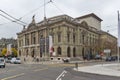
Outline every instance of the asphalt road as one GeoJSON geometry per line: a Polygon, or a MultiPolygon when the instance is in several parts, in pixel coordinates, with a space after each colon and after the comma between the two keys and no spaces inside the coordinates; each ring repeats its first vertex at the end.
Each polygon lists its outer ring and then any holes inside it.
{"type": "MultiPolygon", "coordinates": [[[[35,65],[31,64],[8,64],[5,69],[0,68],[0,80],[120,80],[120,76],[119,78],[117,77],[106,76],[91,74],[79,72],[77,72],[73,70],[72,69],[74,65],[75,64],[33,64],[35,65]]],[[[81,64],[78,66],[90,65],[94,64],[92,63],[87,64],[89,63],[85,64],[81,64]]]]}

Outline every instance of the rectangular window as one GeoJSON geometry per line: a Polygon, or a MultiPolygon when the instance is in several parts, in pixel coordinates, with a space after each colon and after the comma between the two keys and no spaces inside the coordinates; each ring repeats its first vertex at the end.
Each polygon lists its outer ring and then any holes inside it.
{"type": "Polygon", "coordinates": [[[67,34],[67,41],[70,42],[70,34],[67,34]]]}
{"type": "Polygon", "coordinates": [[[84,35],[82,35],[82,42],[84,45],[84,35]]]}
{"type": "Polygon", "coordinates": [[[75,43],[75,34],[73,34],[73,43],[75,43]]]}
{"type": "Polygon", "coordinates": [[[54,35],[52,35],[52,40],[54,44],[54,35]]]}
{"type": "Polygon", "coordinates": [[[58,42],[61,42],[61,33],[59,33],[58,36],[58,42]]]}
{"type": "Polygon", "coordinates": [[[36,43],[36,39],[35,32],[33,33],[31,33],[31,43],[34,44],[36,43]]]}

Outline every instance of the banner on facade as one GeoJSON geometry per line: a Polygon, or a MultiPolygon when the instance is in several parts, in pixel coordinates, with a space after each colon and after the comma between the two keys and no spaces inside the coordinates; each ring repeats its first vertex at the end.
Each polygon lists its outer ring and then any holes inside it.
{"type": "Polygon", "coordinates": [[[53,54],[53,50],[54,52],[53,47],[53,43],[52,36],[49,36],[49,52],[52,56],[53,54]]]}

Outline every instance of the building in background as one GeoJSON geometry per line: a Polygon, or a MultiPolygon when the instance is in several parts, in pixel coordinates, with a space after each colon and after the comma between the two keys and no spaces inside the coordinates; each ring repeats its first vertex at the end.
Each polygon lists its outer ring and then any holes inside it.
{"type": "MultiPolygon", "coordinates": [[[[104,50],[105,49],[101,49],[101,45],[102,46],[107,47],[111,47],[104,45],[108,43],[104,42],[103,37],[104,35],[108,36],[106,40],[111,40],[109,45],[112,45],[112,42],[116,43],[113,45],[116,46],[117,39],[113,36],[108,33],[106,35],[101,29],[101,23],[102,19],[101,19],[93,13],[90,14],[86,15],[77,18],[73,18],[67,15],[61,15],[49,18],[42,21],[38,23],[36,23],[34,18],[33,16],[32,21],[26,28],[25,26],[21,32],[17,33],[18,37],[18,48],[19,56],[24,57],[30,57],[32,58],[37,57],[41,58],[46,57],[51,57],[48,49],[50,48],[48,46],[47,48],[47,43],[44,43],[47,41],[47,37],[50,35],[52,36],[53,48],[52,48],[55,55],[53,55],[51,56],[58,57],[68,57],[73,58],[80,57],[82,58],[87,57],[88,59],[92,59],[95,55],[100,53],[100,52],[104,50]],[[42,48],[40,44],[40,42],[42,44],[42,48]],[[41,40],[44,39],[46,40],[41,40]]],[[[116,47],[112,47],[108,49],[116,50],[116,47]]],[[[110,54],[116,54],[114,50],[114,52],[110,54]]]]}
{"type": "Polygon", "coordinates": [[[101,43],[99,50],[104,52],[104,55],[107,56],[116,56],[117,54],[117,38],[107,32],[105,32],[101,31],[100,34],[100,45],[101,43]],[[109,53],[106,53],[103,51],[108,50],[109,50],[109,53]]]}
{"type": "Polygon", "coordinates": [[[7,48],[7,45],[10,44],[12,44],[10,45],[16,49],[17,49],[17,40],[12,38],[1,38],[0,41],[0,54],[3,48],[7,48]]]}

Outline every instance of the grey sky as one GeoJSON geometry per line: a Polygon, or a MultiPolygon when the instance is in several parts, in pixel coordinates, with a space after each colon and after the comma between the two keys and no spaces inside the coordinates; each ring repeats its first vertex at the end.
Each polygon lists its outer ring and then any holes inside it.
{"type": "MultiPolygon", "coordinates": [[[[117,11],[120,10],[120,4],[119,6],[120,0],[53,0],[53,3],[51,3],[47,4],[46,9],[46,16],[49,17],[50,17],[62,14],[66,14],[75,18],[83,15],[91,13],[95,13],[96,15],[102,19],[103,19],[102,26],[102,30],[106,31],[108,30],[111,32],[108,32],[116,36],[117,36],[117,11]],[[57,4],[57,8],[56,6],[57,4]]],[[[32,16],[35,14],[36,16],[35,15],[36,22],[38,22],[42,20],[44,15],[43,11],[43,7],[40,6],[43,5],[44,0],[0,0],[0,9],[3,10],[16,18],[19,18],[23,16],[22,21],[27,22],[25,23],[30,23],[31,21],[32,16]],[[31,12],[30,11],[34,10],[39,7],[41,7],[35,11],[31,12]],[[27,14],[28,13],[30,14],[27,14]]],[[[21,31],[23,27],[21,25],[11,22],[8,20],[0,16],[0,25],[1,23],[0,28],[0,38],[4,37],[6,38],[10,38],[12,37],[16,38],[18,36],[15,34],[21,31]],[[6,24],[3,24],[4,22],[6,24]]],[[[47,3],[50,0],[46,0],[47,3]]],[[[1,11],[0,14],[3,14],[1,11]]]]}

